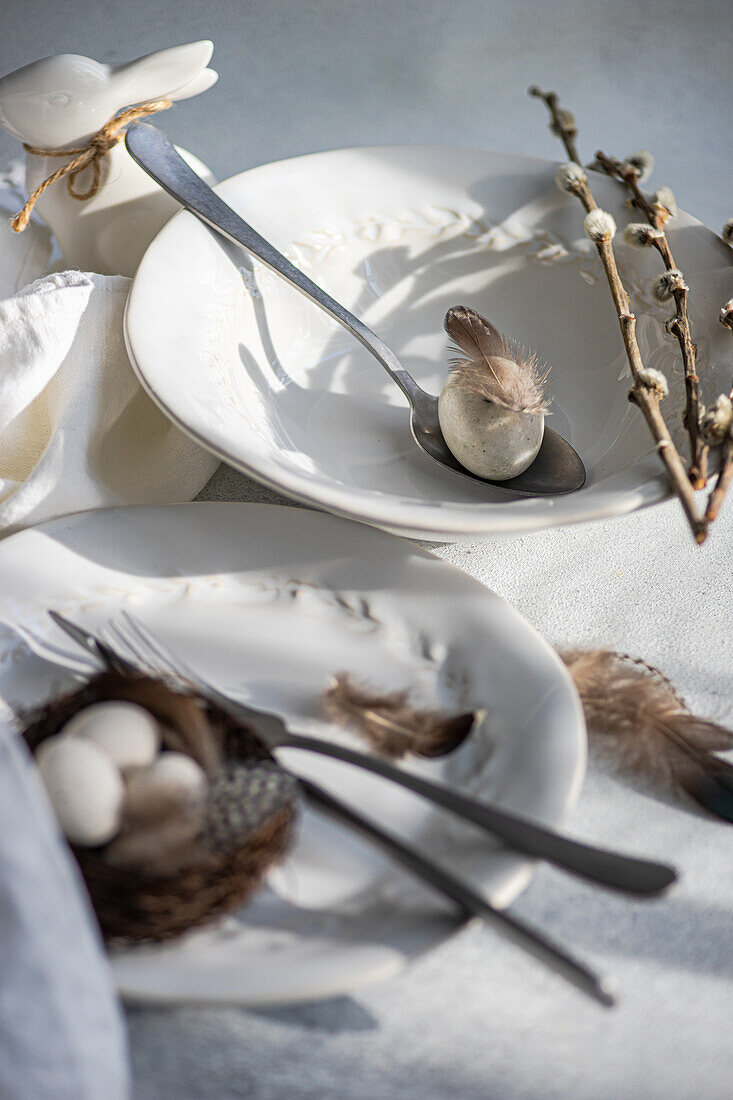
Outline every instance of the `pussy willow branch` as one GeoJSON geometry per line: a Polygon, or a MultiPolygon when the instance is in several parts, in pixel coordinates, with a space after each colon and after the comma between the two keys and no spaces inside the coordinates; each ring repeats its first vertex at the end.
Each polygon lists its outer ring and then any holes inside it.
{"type": "MultiPolygon", "coordinates": [[[[692,340],[687,307],[688,289],[684,286],[673,290],[676,312],[667,328],[678,340],[684,367],[686,392],[686,409],[684,417],[684,425],[689,435],[691,460],[689,476],[694,488],[703,488],[706,482],[708,449],[700,430],[700,420],[698,380],[696,369],[696,347],[692,340]]],[[[631,205],[642,213],[649,225],[663,234],[652,241],[659,252],[666,269],[674,271],[677,267],[664,230],[664,225],[668,216],[661,207],[654,207],[640,189],[640,172],[638,168],[598,151],[594,165],[623,184],[629,193],[631,205]]]]}
{"type": "MultiPolygon", "coordinates": [[[[699,516],[688,474],[671,437],[660,408],[660,395],[640,379],[644,366],[636,336],[636,318],[630,310],[630,301],[619,274],[612,242],[610,238],[594,242],[602,263],[616,311],[633,380],[629,396],[641,410],[656,442],[659,455],[667,471],[672,487],[682,506],[695,540],[700,544],[707,538],[707,522],[699,516]]],[[[536,87],[531,87],[530,94],[544,101],[552,117],[551,129],[559,135],[572,161],[580,165],[575,142],[576,130],[573,122],[566,130],[564,123],[568,116],[560,109],[556,93],[545,93],[536,87]]],[[[598,208],[586,178],[573,186],[572,193],[576,194],[587,212],[598,208]]]]}

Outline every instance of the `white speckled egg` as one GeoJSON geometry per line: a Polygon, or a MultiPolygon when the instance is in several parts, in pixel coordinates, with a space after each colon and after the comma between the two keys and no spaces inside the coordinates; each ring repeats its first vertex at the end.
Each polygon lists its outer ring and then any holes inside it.
{"type": "Polygon", "coordinates": [[[517,476],[529,467],[538,454],[544,436],[544,414],[520,412],[502,407],[456,383],[455,378],[450,376],[439,397],[438,408],[439,423],[446,443],[454,456],[468,471],[484,478],[499,481],[517,476]]]}
{"type": "Polygon", "coordinates": [[[145,767],[152,763],[158,752],[160,744],[160,729],[154,716],[143,707],[131,702],[111,700],[92,705],[82,710],[69,720],[60,733],[65,736],[80,737],[95,743],[107,753],[121,770],[138,767],[145,767]]]}
{"type": "Polygon", "coordinates": [[[36,753],[37,765],[62,830],[69,841],[80,846],[93,847],[107,843],[118,833],[124,792],[124,786],[120,771],[107,753],[95,743],[86,739],[55,736],[44,741],[36,753]]]}
{"type": "Polygon", "coordinates": [[[129,778],[125,803],[125,814],[132,820],[156,819],[167,814],[173,809],[194,805],[204,799],[208,784],[206,773],[190,756],[179,752],[165,751],[150,766],[135,772],[129,778]]]}

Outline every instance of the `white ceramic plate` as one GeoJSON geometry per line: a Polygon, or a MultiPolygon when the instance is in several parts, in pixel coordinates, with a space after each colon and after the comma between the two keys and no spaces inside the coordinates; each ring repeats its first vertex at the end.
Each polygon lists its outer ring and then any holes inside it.
{"type": "MultiPolygon", "coordinates": [[[[94,627],[127,606],[158,630],[206,675],[291,718],[296,729],[349,738],[318,719],[318,696],[332,674],[343,668],[386,688],[412,686],[416,700],[448,708],[486,706],[489,715],[474,736],[448,760],[409,765],[548,823],[558,823],[577,795],[586,757],[582,711],[568,675],[554,652],[510,606],[461,572],[396,538],[322,514],[266,505],[197,504],[98,511],[60,520],[14,536],[0,546],[0,698],[29,706],[66,682],[66,673],[50,672],[22,644],[14,628],[24,626],[74,651],[46,617],[50,606],[94,627]]],[[[122,994],[137,1001],[219,1000],[248,1004],[279,1003],[334,994],[397,971],[414,955],[441,941],[461,924],[457,915],[345,830],[306,811],[293,852],[256,900],[236,916],[161,948],[130,950],[113,958],[122,994]]],[[[291,750],[281,758],[450,863],[452,869],[470,876],[499,905],[507,905],[530,879],[531,863],[384,781],[337,762],[291,750]]]]}
{"type": "MultiPolygon", "coordinates": [[[[572,441],[589,470],[585,489],[561,498],[518,499],[440,470],[412,441],[404,398],[366,350],[282,280],[215,236],[186,211],[173,218],[150,246],[133,284],[126,321],[129,352],[143,385],[175,422],[225,461],[294,498],[409,536],[448,540],[517,532],[619,514],[662,500],[669,491],[642,417],[627,402],[628,370],[615,314],[595,250],[582,234],[582,213],[576,200],[556,189],[552,162],[470,149],[439,147],[397,147],[344,150],[301,157],[244,172],[217,187],[222,197],[314,279],[385,338],[422,385],[437,394],[448,372],[443,317],[448,306],[465,302],[489,316],[506,332],[537,350],[552,368],[552,427],[572,441]]],[[[733,289],[730,249],[694,219],[681,212],[669,234],[673,250],[692,287],[691,314],[706,399],[730,387],[733,345],[716,316],[733,289]]],[[[646,365],[664,370],[674,390],[665,407],[679,426],[684,393],[677,344],[663,329],[670,309],[652,300],[648,286],[659,269],[659,256],[633,250],[617,238],[620,265],[639,317],[638,334],[646,365]]],[[[630,217],[620,188],[604,176],[592,177],[599,201],[624,225],[630,217]]]]}

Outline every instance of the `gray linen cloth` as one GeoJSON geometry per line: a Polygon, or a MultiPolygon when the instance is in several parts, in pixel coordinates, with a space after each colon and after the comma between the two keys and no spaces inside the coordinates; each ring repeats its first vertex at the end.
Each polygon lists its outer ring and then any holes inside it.
{"type": "Polygon", "coordinates": [[[108,965],[78,871],[63,840],[29,753],[18,737],[0,737],[0,1097],[4,1100],[123,1100],[129,1093],[126,1046],[123,1025],[111,982],[108,965]]]}

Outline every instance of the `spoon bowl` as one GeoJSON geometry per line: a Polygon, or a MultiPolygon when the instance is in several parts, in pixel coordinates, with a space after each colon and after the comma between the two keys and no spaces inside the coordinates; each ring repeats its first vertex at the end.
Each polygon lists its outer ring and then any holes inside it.
{"type": "Polygon", "coordinates": [[[543,442],[535,461],[521,474],[504,482],[479,478],[460,464],[447,446],[438,422],[438,398],[422,389],[382,339],[298,269],[229,207],[187,164],[162,132],[149,123],[137,123],[129,128],[126,135],[127,148],[134,161],[184,207],[227,239],[244,248],[337,321],[373,355],[402,391],[410,406],[410,425],[413,438],[422,451],[440,465],[465,478],[484,483],[509,494],[524,496],[550,496],[567,494],[583,487],[587,475],[582,461],[570,444],[552,429],[545,429],[543,442]]]}
{"type": "Polygon", "coordinates": [[[526,470],[511,479],[496,481],[481,478],[467,470],[455,457],[447,446],[439,424],[437,398],[421,390],[412,397],[410,425],[413,437],[420,448],[435,461],[464,477],[477,481],[483,481],[493,486],[518,495],[534,496],[566,494],[582,488],[586,479],[586,471],[581,459],[572,446],[557,433],[545,427],[542,444],[536,458],[526,470]]]}

